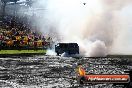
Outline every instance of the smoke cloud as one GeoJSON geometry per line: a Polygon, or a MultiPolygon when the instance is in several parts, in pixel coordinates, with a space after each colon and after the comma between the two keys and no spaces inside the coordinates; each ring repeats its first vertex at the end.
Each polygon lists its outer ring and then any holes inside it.
{"type": "MultiPolygon", "coordinates": [[[[53,37],[56,42],[76,42],[79,44],[80,48],[80,52],[82,55],[89,56],[106,56],[107,54],[111,54],[120,53],[120,49],[118,52],[119,47],[121,50],[121,40],[126,33],[123,33],[131,29],[132,27],[126,23],[132,22],[130,21],[130,17],[132,20],[132,15],[129,15],[129,19],[128,17],[127,19],[128,15],[123,15],[130,11],[129,9],[132,9],[132,3],[131,5],[132,0],[38,0],[34,5],[33,3],[33,7],[38,8],[43,8],[44,10],[34,13],[37,14],[40,18],[41,19],[36,19],[37,22],[39,27],[44,34],[49,34],[53,37]],[[85,5],[82,3],[86,3],[85,5]]],[[[126,35],[125,38],[127,38],[126,35]]]]}
{"type": "Polygon", "coordinates": [[[93,57],[99,57],[106,56],[108,52],[107,53],[107,48],[103,41],[98,40],[94,42],[91,44],[90,50],[85,54],[93,57]]]}

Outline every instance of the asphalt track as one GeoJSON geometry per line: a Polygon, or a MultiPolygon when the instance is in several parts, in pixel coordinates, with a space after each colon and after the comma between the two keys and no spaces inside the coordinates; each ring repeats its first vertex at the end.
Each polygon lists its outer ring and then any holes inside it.
{"type": "Polygon", "coordinates": [[[123,88],[123,85],[115,86],[114,86],[111,84],[96,84],[80,85],[77,83],[76,74],[76,68],[78,63],[81,63],[85,69],[87,73],[92,74],[124,74],[124,70],[130,70],[132,69],[131,58],[88,58],[83,57],[79,58],[66,57],[48,56],[34,56],[32,57],[12,57],[0,58],[0,88],[123,88]]]}

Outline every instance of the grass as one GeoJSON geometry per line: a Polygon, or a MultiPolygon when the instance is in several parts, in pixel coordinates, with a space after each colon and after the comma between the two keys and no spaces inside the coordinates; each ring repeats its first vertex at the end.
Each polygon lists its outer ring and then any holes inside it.
{"type": "Polygon", "coordinates": [[[46,52],[46,50],[0,50],[0,54],[2,55],[3,54],[45,54],[46,52]]]}

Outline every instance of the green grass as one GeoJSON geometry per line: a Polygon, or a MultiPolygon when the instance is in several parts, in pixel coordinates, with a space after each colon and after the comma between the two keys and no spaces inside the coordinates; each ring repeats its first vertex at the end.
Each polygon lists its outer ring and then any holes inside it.
{"type": "Polygon", "coordinates": [[[0,54],[40,54],[44,53],[45,55],[46,51],[47,50],[0,50],[0,54]]]}

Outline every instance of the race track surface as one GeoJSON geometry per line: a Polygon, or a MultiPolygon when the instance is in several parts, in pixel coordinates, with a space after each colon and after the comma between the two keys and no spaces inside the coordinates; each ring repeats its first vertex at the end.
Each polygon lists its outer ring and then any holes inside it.
{"type": "Polygon", "coordinates": [[[81,63],[82,65],[85,69],[87,73],[92,74],[124,74],[124,70],[131,70],[132,68],[131,58],[87,58],[77,58],[67,57],[47,56],[35,56],[33,57],[24,57],[0,58],[0,88],[123,88],[123,85],[118,86],[114,86],[111,84],[90,84],[83,86],[85,85],[80,85],[77,83],[76,74],[76,68],[78,63],[81,63]]]}

